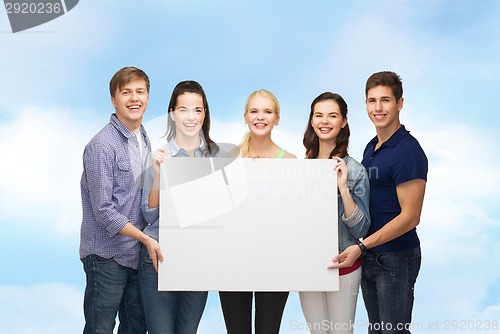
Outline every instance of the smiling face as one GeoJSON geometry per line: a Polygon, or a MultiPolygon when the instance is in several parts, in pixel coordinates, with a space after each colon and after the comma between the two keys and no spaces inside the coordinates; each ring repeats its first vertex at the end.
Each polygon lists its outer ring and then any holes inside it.
{"type": "Polygon", "coordinates": [[[260,95],[255,95],[248,103],[247,111],[244,116],[245,122],[248,126],[250,131],[253,135],[262,136],[270,135],[272,130],[279,122],[279,116],[277,115],[275,103],[271,98],[260,95]]]}
{"type": "Polygon", "coordinates": [[[129,82],[118,88],[115,93],[111,98],[111,101],[116,111],[116,118],[132,132],[139,128],[142,122],[142,118],[147,107],[149,97],[146,82],[142,79],[138,79],[129,82]]]}
{"type": "Polygon", "coordinates": [[[205,117],[205,111],[203,105],[203,100],[202,96],[196,93],[185,93],[178,96],[175,109],[169,112],[171,120],[175,122],[176,137],[180,137],[179,139],[183,140],[198,139],[205,117]]]}
{"type": "Polygon", "coordinates": [[[403,98],[401,98],[397,101],[392,91],[391,87],[378,85],[368,90],[366,101],[366,108],[369,117],[376,127],[377,132],[380,131],[391,133],[395,132],[400,127],[399,114],[403,106],[403,98]]]}
{"type": "Polygon", "coordinates": [[[335,143],[338,135],[342,129],[346,126],[348,120],[343,119],[339,105],[333,100],[324,100],[316,103],[311,120],[311,125],[320,142],[331,143],[335,143]]]}

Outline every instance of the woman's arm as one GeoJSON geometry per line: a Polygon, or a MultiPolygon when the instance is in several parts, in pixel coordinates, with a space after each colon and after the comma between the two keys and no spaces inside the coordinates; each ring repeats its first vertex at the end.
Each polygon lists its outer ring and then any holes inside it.
{"type": "Polygon", "coordinates": [[[369,209],[370,187],[368,177],[365,168],[361,166],[357,169],[352,170],[350,175],[353,179],[354,184],[350,192],[352,198],[356,206],[350,217],[346,213],[341,217],[342,221],[349,229],[353,237],[357,239],[364,237],[367,233],[371,222],[370,218],[369,209]]]}

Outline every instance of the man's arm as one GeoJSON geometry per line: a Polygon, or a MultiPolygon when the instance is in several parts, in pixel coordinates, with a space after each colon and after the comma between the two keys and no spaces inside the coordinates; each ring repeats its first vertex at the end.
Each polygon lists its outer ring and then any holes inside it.
{"type": "Polygon", "coordinates": [[[119,233],[126,236],[133,238],[137,240],[146,246],[154,267],[158,273],[158,261],[163,262],[163,256],[160,247],[159,243],[153,238],[141,231],[139,229],[129,222],[120,230],[119,233]]]}
{"type": "Polygon", "coordinates": [[[116,210],[115,206],[112,201],[114,184],[113,165],[115,158],[111,149],[100,143],[95,143],[86,147],[84,152],[83,161],[86,174],[88,190],[91,204],[95,219],[100,226],[105,229],[110,237],[116,236],[125,225],[129,219],[116,210]]]}
{"type": "Polygon", "coordinates": [[[113,167],[112,165],[113,157],[108,150],[101,145],[95,145],[88,147],[84,153],[84,164],[88,175],[93,176],[88,182],[90,197],[96,220],[108,233],[111,238],[119,233],[133,238],[139,241],[145,245],[152,260],[155,268],[157,271],[157,261],[163,261],[163,257],[158,242],[141,231],[131,223],[128,218],[118,212],[112,202],[113,184],[113,167]]]}
{"type": "MultiPolygon", "coordinates": [[[[426,181],[422,179],[415,179],[396,186],[396,191],[401,209],[401,213],[379,230],[362,241],[368,249],[381,245],[398,237],[406,233],[416,227],[419,223],[425,193],[426,181]]],[[[361,254],[361,250],[359,246],[355,245],[351,245],[343,252],[332,259],[333,262],[338,262],[338,264],[331,265],[327,269],[336,269],[351,266],[361,254]]]]}

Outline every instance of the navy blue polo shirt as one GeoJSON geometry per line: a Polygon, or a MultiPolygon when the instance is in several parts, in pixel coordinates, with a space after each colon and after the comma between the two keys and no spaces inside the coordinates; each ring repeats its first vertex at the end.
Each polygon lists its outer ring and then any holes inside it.
{"type": "MultiPolygon", "coordinates": [[[[371,224],[367,236],[373,234],[402,212],[396,192],[396,186],[405,182],[417,179],[427,180],[428,164],[427,158],[418,141],[402,125],[395,133],[374,152],[375,147],[378,141],[377,137],[373,138],[367,145],[364,152],[362,163],[368,171],[370,182],[370,208],[371,224]]],[[[378,252],[391,252],[412,249],[420,244],[415,228],[399,237],[386,243],[373,248],[372,250],[378,252]]]]}

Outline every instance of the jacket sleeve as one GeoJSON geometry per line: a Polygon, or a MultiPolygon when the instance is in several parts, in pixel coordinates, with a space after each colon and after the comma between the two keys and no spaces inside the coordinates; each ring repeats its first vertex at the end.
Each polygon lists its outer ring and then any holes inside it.
{"type": "Polygon", "coordinates": [[[147,223],[151,225],[152,224],[159,219],[159,207],[155,208],[150,208],[148,201],[149,194],[153,181],[154,175],[154,171],[151,164],[151,160],[154,152],[148,154],[145,167],[144,176],[143,187],[141,205],[141,210],[144,218],[147,223]]]}
{"type": "Polygon", "coordinates": [[[358,239],[366,236],[371,222],[369,212],[369,208],[370,188],[368,176],[366,170],[360,167],[359,171],[355,177],[354,185],[351,190],[351,195],[356,205],[354,212],[348,217],[345,216],[345,212],[342,216],[342,221],[347,226],[354,237],[358,239]]]}

